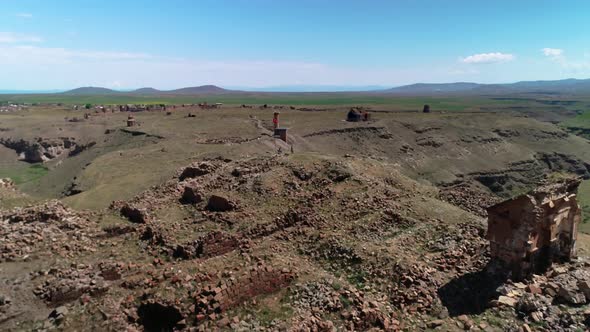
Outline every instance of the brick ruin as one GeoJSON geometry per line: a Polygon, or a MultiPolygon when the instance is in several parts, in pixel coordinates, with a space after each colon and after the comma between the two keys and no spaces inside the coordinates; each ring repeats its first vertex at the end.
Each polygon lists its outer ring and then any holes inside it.
{"type": "Polygon", "coordinates": [[[488,208],[488,228],[487,237],[490,242],[491,257],[508,265],[515,279],[523,278],[533,273],[543,272],[554,262],[568,260],[576,255],[575,245],[577,236],[577,226],[581,219],[581,211],[576,198],[580,180],[575,179],[542,186],[526,194],[505,201],[488,208]]]}
{"type": "Polygon", "coordinates": [[[197,316],[197,321],[201,321],[207,318],[211,319],[215,319],[216,315],[221,313],[259,295],[273,293],[287,286],[296,278],[296,274],[292,271],[288,269],[277,270],[269,266],[259,266],[252,269],[242,276],[238,278],[233,278],[219,282],[216,286],[207,286],[195,295],[196,303],[195,309],[197,316]]]}
{"type": "Polygon", "coordinates": [[[229,234],[217,231],[213,231],[193,242],[183,245],[178,245],[174,251],[173,256],[183,259],[208,258],[222,255],[238,248],[240,243],[237,238],[229,234]]]}

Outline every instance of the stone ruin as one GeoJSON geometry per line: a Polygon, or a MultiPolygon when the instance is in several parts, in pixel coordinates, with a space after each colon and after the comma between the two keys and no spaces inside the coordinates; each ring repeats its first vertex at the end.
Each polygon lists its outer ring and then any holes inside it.
{"type": "Polygon", "coordinates": [[[488,208],[488,228],[487,237],[490,242],[491,257],[506,264],[511,271],[514,279],[520,279],[526,277],[532,273],[544,272],[553,262],[562,261],[567,261],[576,255],[577,226],[581,219],[581,210],[577,202],[576,195],[580,180],[572,179],[557,183],[544,185],[526,194],[505,201],[488,208]]]}
{"type": "Polygon", "coordinates": [[[131,127],[135,126],[136,122],[135,117],[134,119],[133,115],[129,115],[127,121],[127,127],[131,127]]]}
{"type": "Polygon", "coordinates": [[[352,107],[347,114],[347,116],[346,121],[351,122],[369,121],[371,119],[371,115],[368,111],[368,110],[362,107],[352,107]]]}
{"type": "Polygon", "coordinates": [[[0,188],[8,189],[12,189],[11,190],[15,188],[15,184],[13,180],[9,178],[0,178],[0,188]]]}

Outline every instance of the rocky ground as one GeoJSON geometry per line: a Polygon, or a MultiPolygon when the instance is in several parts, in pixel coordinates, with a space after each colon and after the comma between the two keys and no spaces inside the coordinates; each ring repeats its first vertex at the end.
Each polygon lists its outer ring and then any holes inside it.
{"type": "Polygon", "coordinates": [[[39,134],[24,130],[37,124],[34,113],[4,121],[3,144],[11,147],[1,156],[29,156],[30,161],[44,161],[49,173],[37,182],[20,184],[0,179],[0,329],[9,331],[96,330],[118,331],[225,330],[250,331],[356,331],[369,330],[578,331],[587,329],[590,273],[587,245],[581,245],[580,258],[554,267],[545,273],[517,283],[497,263],[490,260],[486,231],[486,207],[540,182],[546,174],[564,172],[590,177],[588,142],[553,125],[518,116],[512,118],[496,114],[423,114],[377,112],[369,123],[344,123],[342,110],[285,108],[281,111],[289,130],[288,144],[271,138],[269,129],[272,125],[265,109],[245,108],[210,111],[137,112],[138,127],[125,128],[126,113],[99,114],[78,122],[69,121],[73,112],[58,110],[44,118],[39,134]]]}
{"type": "MultiPolygon", "coordinates": [[[[55,200],[27,207],[0,210],[0,271],[5,277],[0,285],[0,327],[5,330],[136,330],[155,331],[178,330],[281,330],[306,331],[365,330],[458,330],[491,331],[515,330],[576,331],[585,329],[590,297],[590,263],[583,259],[556,266],[543,275],[515,283],[489,257],[481,207],[495,198],[475,195],[459,208],[440,199],[455,202],[448,190],[422,185],[404,176],[385,163],[352,157],[338,159],[304,155],[277,155],[234,160],[219,158],[197,161],[177,171],[177,176],[128,200],[113,202],[107,211],[75,211],[55,200]]],[[[2,186],[14,191],[9,181],[2,181],[2,186]]]]}

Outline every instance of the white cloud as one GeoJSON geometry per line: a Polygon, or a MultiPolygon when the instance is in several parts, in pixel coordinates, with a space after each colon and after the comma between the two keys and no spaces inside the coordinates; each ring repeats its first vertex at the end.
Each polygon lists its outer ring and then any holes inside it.
{"type": "Polygon", "coordinates": [[[36,36],[21,34],[10,32],[0,32],[0,43],[33,43],[40,42],[43,40],[42,39],[36,36]]]}
{"type": "Polygon", "coordinates": [[[26,19],[30,19],[34,16],[30,13],[18,13],[14,15],[17,17],[26,19]]]}
{"type": "Polygon", "coordinates": [[[572,60],[565,56],[565,51],[561,49],[547,48],[543,48],[542,51],[544,55],[554,62],[561,66],[564,71],[575,74],[584,73],[590,70],[590,62],[585,59],[581,61],[572,60]]]}
{"type": "Polygon", "coordinates": [[[550,48],[543,48],[542,51],[545,56],[554,58],[562,56],[564,52],[562,49],[550,48]]]}
{"type": "Polygon", "coordinates": [[[484,64],[497,63],[506,62],[514,60],[515,56],[511,54],[502,53],[498,52],[494,52],[490,53],[483,53],[471,55],[461,59],[461,62],[469,64],[484,64]]]}

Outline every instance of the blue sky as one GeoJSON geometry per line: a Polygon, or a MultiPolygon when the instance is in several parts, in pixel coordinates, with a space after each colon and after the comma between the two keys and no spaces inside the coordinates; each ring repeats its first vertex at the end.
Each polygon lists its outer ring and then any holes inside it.
{"type": "Polygon", "coordinates": [[[494,83],[528,80],[590,77],[590,1],[504,0],[487,1],[467,0],[331,1],[323,0],[246,0],[92,1],[0,0],[0,89],[61,89],[92,85],[116,88],[134,88],[148,86],[165,89],[213,83],[224,87],[319,86],[394,86],[411,83],[468,81],[494,83]]]}

